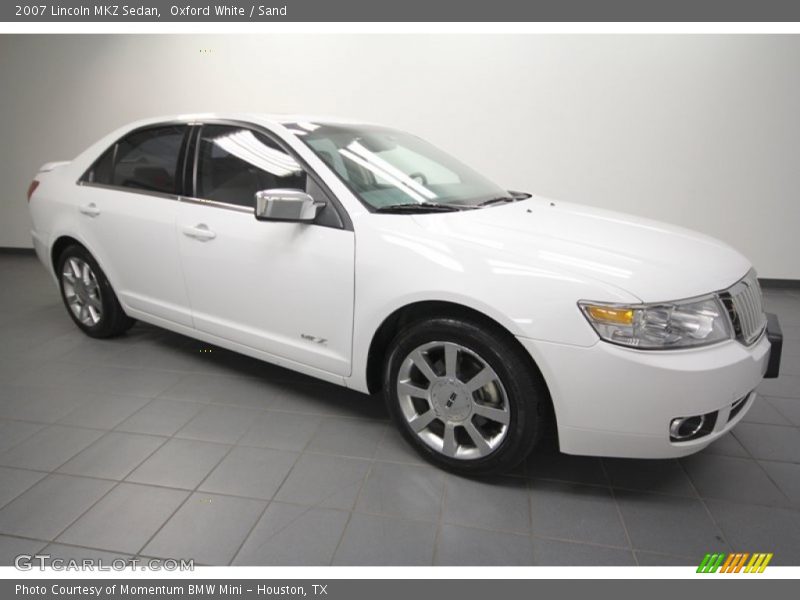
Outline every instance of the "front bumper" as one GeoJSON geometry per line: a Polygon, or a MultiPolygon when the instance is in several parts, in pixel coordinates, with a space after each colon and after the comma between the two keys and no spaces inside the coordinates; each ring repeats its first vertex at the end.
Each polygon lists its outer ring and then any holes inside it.
{"type": "Polygon", "coordinates": [[[780,331],[775,318],[771,315],[767,332],[749,348],[735,340],[704,348],[667,351],[640,351],[600,342],[590,347],[579,347],[519,338],[539,366],[549,387],[556,415],[560,450],[569,454],[646,458],[664,458],[684,456],[700,450],[729,431],[742,419],[756,400],[755,388],[765,375],[777,376],[780,359],[780,331]],[[670,441],[670,422],[675,418],[715,413],[714,429],[698,438],[680,442],[670,441]]]}

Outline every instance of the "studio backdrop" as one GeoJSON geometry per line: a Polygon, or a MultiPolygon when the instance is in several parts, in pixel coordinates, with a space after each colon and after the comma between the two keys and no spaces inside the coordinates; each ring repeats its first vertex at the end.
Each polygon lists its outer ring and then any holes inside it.
{"type": "Polygon", "coordinates": [[[248,111],[348,116],[411,130],[447,150],[507,188],[646,216],[699,230],[726,241],[751,258],[762,277],[800,279],[800,37],[791,35],[333,35],[265,34],[255,35],[0,36],[0,137],[4,153],[0,162],[0,247],[31,247],[25,191],[38,166],[47,161],[70,159],[110,130],[142,117],[195,112],[248,111]]]}

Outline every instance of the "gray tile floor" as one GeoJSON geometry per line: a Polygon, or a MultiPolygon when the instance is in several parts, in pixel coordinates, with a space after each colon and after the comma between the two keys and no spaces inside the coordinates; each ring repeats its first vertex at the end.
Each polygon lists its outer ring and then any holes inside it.
{"type": "Polygon", "coordinates": [[[453,477],[422,463],[393,430],[379,401],[139,323],[125,338],[99,342],[83,336],[69,320],[45,271],[32,256],[0,256],[0,412],[0,564],[10,564],[16,554],[44,551],[56,557],[193,557],[198,564],[277,565],[287,564],[630,565],[697,564],[705,551],[774,551],[774,564],[800,564],[800,291],[766,291],[768,307],[779,313],[786,336],[782,378],[761,385],[762,398],[735,432],[698,455],[681,460],[651,461],[587,458],[562,455],[545,446],[514,474],[482,482],[453,477]]]}

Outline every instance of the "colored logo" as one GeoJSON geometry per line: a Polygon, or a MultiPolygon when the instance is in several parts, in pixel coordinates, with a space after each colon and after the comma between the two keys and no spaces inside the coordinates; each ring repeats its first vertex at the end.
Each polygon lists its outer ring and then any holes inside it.
{"type": "Polygon", "coordinates": [[[723,553],[707,553],[704,557],[697,569],[696,573],[763,573],[773,556],[773,553],[731,553],[727,554],[723,553]]]}

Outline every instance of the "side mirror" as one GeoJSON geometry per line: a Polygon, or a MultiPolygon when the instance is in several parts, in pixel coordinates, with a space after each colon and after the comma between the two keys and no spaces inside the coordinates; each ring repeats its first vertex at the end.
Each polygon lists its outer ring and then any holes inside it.
{"type": "Polygon", "coordinates": [[[326,203],[316,201],[304,191],[296,189],[271,189],[257,192],[255,196],[256,201],[255,210],[255,218],[259,220],[280,221],[309,222],[315,220],[320,210],[326,203]]]}

